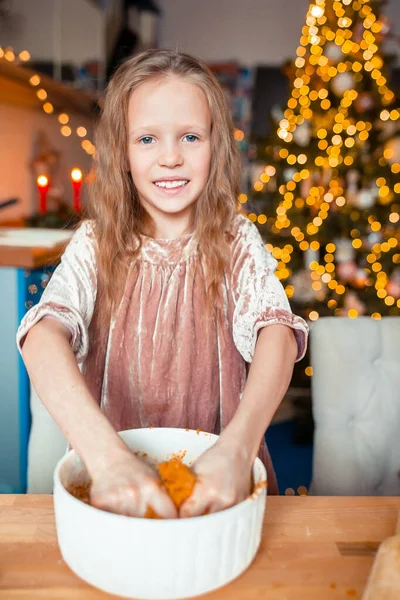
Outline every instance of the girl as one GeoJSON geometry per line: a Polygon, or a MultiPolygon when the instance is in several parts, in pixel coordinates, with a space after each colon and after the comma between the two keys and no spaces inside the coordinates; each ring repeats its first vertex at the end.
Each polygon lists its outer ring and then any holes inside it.
{"type": "Polygon", "coordinates": [[[91,502],[99,508],[141,517],[149,505],[162,517],[192,516],[224,509],[244,499],[249,494],[252,463],[259,452],[267,467],[270,493],[277,493],[275,477],[263,436],[289,384],[294,362],[302,358],[306,350],[307,324],[293,315],[281,284],[274,274],[276,260],[267,252],[256,227],[236,211],[238,189],[239,159],[228,106],[217,80],[202,61],[181,53],[151,50],[122,63],[109,84],[96,137],[95,179],[90,189],[89,218],[77,230],[38,305],[26,313],[16,337],[32,382],[41,400],[83,460],[92,479],[91,502]],[[198,479],[192,498],[182,506],[179,516],[152,469],[130,452],[116,431],[149,426],[192,428],[221,434],[215,446],[200,457],[193,467],[198,479]]]}

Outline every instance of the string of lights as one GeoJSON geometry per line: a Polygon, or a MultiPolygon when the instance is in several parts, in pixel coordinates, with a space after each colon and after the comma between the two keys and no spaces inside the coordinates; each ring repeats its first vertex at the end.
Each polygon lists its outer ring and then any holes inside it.
{"type": "MultiPolygon", "coordinates": [[[[57,113],[54,105],[49,100],[49,94],[42,82],[42,77],[38,74],[33,74],[29,80],[29,84],[36,89],[36,96],[41,101],[42,109],[46,114],[56,116],[60,126],[60,133],[65,137],[69,137],[74,133],[78,138],[82,139],[81,144],[82,149],[88,154],[92,156],[95,152],[95,146],[87,136],[88,132],[85,126],[78,124],[73,127],[71,116],[65,112],[57,113]]],[[[31,58],[29,51],[24,50],[17,54],[12,47],[2,48],[0,45],[0,59],[11,63],[20,64],[28,63],[31,58]]]]}

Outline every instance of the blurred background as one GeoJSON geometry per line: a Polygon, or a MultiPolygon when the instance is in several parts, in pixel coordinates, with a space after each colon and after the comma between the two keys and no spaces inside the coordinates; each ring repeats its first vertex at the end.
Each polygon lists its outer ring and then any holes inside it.
{"type": "MultiPolygon", "coordinates": [[[[0,465],[0,491],[26,490],[27,451],[32,419],[31,393],[27,376],[15,347],[15,329],[24,312],[39,300],[85,203],[85,187],[90,184],[90,166],[95,150],[93,134],[107,80],[124,58],[153,47],[177,49],[203,58],[222,83],[231,106],[242,163],[241,191],[237,208],[258,226],[267,247],[278,260],[277,272],[294,310],[312,324],[324,317],[355,319],[364,315],[376,320],[400,314],[399,196],[400,188],[400,138],[398,97],[400,86],[400,3],[396,0],[314,0],[202,0],[0,0],[0,303],[2,348],[0,358],[0,450],[5,458],[0,465]]],[[[312,394],[313,365],[309,354],[296,366],[291,386],[266,436],[283,493],[306,493],[311,482],[314,441],[312,394]]]]}

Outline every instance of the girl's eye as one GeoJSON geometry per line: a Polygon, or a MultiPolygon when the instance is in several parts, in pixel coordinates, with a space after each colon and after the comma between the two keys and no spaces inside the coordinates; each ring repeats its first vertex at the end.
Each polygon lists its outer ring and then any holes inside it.
{"type": "Polygon", "coordinates": [[[191,134],[187,134],[189,135],[184,136],[184,139],[188,139],[186,140],[192,143],[193,142],[198,141],[199,138],[195,135],[191,134]]]}
{"type": "Polygon", "coordinates": [[[149,145],[155,141],[153,137],[150,136],[146,136],[140,139],[140,143],[141,143],[145,145],[149,145]]]}

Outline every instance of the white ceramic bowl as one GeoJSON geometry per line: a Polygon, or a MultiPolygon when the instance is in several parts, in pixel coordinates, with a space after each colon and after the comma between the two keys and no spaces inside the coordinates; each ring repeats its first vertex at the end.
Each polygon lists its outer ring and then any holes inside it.
{"type": "MultiPolygon", "coordinates": [[[[266,497],[266,485],[259,486],[252,496],[236,506],[217,513],[188,519],[158,520],[133,518],[102,511],[80,501],[64,489],[74,482],[83,483],[89,479],[85,468],[75,451],[71,450],[58,462],[54,475],[54,503],[58,541],[64,560],[77,575],[90,584],[106,592],[130,598],[161,600],[186,598],[209,592],[228,583],[245,571],[255,557],[260,544],[266,497]]],[[[190,464],[219,439],[214,435],[190,430],[166,428],[125,430],[119,434],[132,450],[146,453],[157,461],[167,460],[174,452],[187,451],[183,462],[190,464]]],[[[266,481],[266,470],[258,457],[254,463],[253,474],[255,484],[266,481]]]]}

